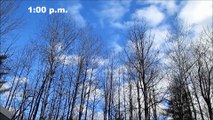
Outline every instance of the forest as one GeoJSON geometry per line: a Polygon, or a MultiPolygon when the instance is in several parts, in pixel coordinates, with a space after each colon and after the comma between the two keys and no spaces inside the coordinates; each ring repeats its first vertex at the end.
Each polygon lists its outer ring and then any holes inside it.
{"type": "Polygon", "coordinates": [[[17,3],[0,0],[0,34],[1,38],[0,45],[0,105],[13,113],[13,120],[213,120],[213,37],[212,26],[203,26],[203,30],[192,40],[190,27],[178,18],[173,19],[174,24],[164,39],[166,43],[162,49],[156,49],[153,44],[156,38],[151,29],[148,22],[144,20],[136,20],[124,35],[129,39],[122,52],[118,53],[114,53],[106,49],[102,39],[97,32],[93,31],[92,27],[88,26],[82,28],[76,27],[76,22],[67,15],[53,15],[45,17],[41,23],[40,30],[28,45],[19,49],[13,50],[12,44],[5,44],[11,32],[16,30],[23,25],[23,19],[13,15],[17,8],[17,3]]]}

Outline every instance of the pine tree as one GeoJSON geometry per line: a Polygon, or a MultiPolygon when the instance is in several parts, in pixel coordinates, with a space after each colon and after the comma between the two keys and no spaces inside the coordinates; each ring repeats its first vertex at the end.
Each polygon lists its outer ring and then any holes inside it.
{"type": "Polygon", "coordinates": [[[4,80],[2,80],[3,75],[7,74],[5,71],[5,69],[3,64],[4,60],[8,57],[5,55],[0,55],[0,94],[1,94],[7,91],[9,89],[3,89],[2,87],[4,83],[5,85],[6,81],[4,80]]]}
{"type": "Polygon", "coordinates": [[[192,114],[190,113],[192,113],[190,107],[190,100],[189,102],[188,94],[184,86],[184,83],[179,81],[178,79],[174,79],[174,80],[170,87],[170,92],[171,96],[169,100],[168,101],[168,109],[166,109],[167,115],[173,118],[173,120],[193,120],[192,114]]]}

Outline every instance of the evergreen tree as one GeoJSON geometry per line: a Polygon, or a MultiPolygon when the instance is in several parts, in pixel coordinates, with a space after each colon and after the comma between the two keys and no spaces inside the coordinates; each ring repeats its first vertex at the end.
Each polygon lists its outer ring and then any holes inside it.
{"type": "Polygon", "coordinates": [[[4,80],[2,80],[3,75],[8,74],[5,72],[5,68],[3,64],[4,60],[8,57],[5,55],[0,55],[0,94],[1,94],[7,91],[9,89],[3,89],[2,87],[4,83],[5,85],[6,81],[4,80]]]}
{"type": "Polygon", "coordinates": [[[168,101],[169,107],[170,108],[166,109],[168,116],[172,117],[173,119],[174,120],[193,120],[192,114],[190,106],[190,102],[188,98],[188,94],[184,86],[184,83],[177,79],[174,79],[174,80],[170,87],[170,92],[171,96],[169,100],[168,101]]]}

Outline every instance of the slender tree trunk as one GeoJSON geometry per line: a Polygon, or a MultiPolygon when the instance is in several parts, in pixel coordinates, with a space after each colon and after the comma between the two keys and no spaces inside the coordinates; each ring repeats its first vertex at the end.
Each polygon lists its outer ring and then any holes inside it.
{"type": "Polygon", "coordinates": [[[149,120],[149,113],[148,100],[147,91],[145,87],[144,90],[144,102],[145,116],[145,120],[149,120]]]}
{"type": "Polygon", "coordinates": [[[89,103],[90,96],[91,88],[92,84],[93,72],[94,69],[92,67],[92,71],[90,77],[89,84],[89,88],[87,96],[86,105],[85,115],[84,120],[88,119],[87,118],[87,115],[89,103]]]}
{"type": "Polygon", "coordinates": [[[157,106],[156,101],[157,103],[156,99],[155,90],[153,89],[152,95],[153,93],[152,97],[153,95],[153,101],[152,99],[153,103],[153,112],[154,120],[157,120],[157,106]]]}
{"type": "MultiPolygon", "coordinates": [[[[86,93],[85,94],[86,90],[85,90],[85,82],[86,82],[86,77],[87,77],[87,68],[86,69],[84,74],[84,78],[82,82],[83,82],[82,91],[81,91],[81,101],[80,101],[80,109],[79,109],[79,115],[78,118],[79,120],[81,120],[81,118],[83,114],[84,104],[85,103],[85,97],[86,97],[85,95],[86,95],[86,93]]],[[[87,66],[86,66],[87,67],[87,66]]]]}
{"type": "Polygon", "coordinates": [[[74,118],[73,119],[74,114],[74,110],[76,102],[78,89],[79,88],[80,78],[80,77],[82,73],[83,61],[84,61],[82,57],[80,60],[79,68],[77,76],[75,83],[75,87],[74,92],[72,99],[73,99],[72,103],[71,108],[69,119],[69,120],[73,120],[74,118]]]}
{"type": "MultiPolygon", "coordinates": [[[[96,100],[96,96],[95,94],[93,101],[92,112],[91,120],[94,120],[95,108],[96,100]]],[[[96,92],[94,93],[96,94],[96,92]]]]}
{"type": "Polygon", "coordinates": [[[213,113],[210,99],[206,99],[205,101],[206,101],[208,109],[208,113],[209,113],[210,120],[213,120],[213,113]]]}
{"type": "Polygon", "coordinates": [[[133,120],[133,107],[132,94],[132,86],[130,80],[129,81],[129,111],[130,115],[129,116],[129,120],[133,120]]]}
{"type": "MultiPolygon", "coordinates": [[[[140,97],[141,99],[140,94],[139,81],[137,81],[137,95],[138,109],[138,114],[139,120],[142,120],[141,114],[142,116],[141,107],[142,109],[141,105],[141,102],[140,97]]],[[[144,104],[145,104],[145,103],[144,102],[144,104]]]]}

